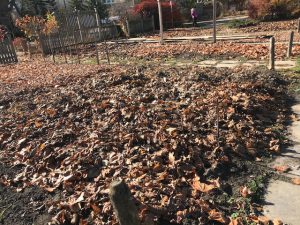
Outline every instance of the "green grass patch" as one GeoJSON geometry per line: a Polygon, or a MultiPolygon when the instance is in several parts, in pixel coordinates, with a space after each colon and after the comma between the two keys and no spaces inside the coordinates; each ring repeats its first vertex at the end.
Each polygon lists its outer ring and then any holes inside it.
{"type": "Polygon", "coordinates": [[[294,70],[295,70],[296,73],[300,74],[300,57],[298,57],[297,60],[296,66],[294,70]]]}
{"type": "Polygon", "coordinates": [[[228,27],[231,28],[242,28],[247,27],[254,26],[258,24],[258,21],[250,19],[245,19],[247,20],[234,20],[228,23],[228,27]]]}

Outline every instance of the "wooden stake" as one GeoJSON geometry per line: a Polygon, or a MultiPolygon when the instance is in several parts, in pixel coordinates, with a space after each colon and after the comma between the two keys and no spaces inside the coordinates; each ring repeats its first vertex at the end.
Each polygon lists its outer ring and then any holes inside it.
{"type": "Polygon", "coordinates": [[[76,10],[76,18],[79,31],[81,44],[83,41],[83,37],[81,28],[81,24],[79,15],[79,11],[76,10]]]}
{"type": "Polygon", "coordinates": [[[217,39],[216,38],[216,17],[217,9],[216,0],[213,0],[213,43],[216,43],[217,39]]]}
{"type": "Polygon", "coordinates": [[[63,53],[66,65],[68,63],[67,60],[66,54],[66,50],[64,42],[61,37],[60,32],[59,35],[59,41],[61,46],[61,50],[63,50],[63,53]]]}
{"type": "Polygon", "coordinates": [[[118,220],[120,225],[140,225],[136,206],[133,201],[133,198],[129,189],[126,183],[122,180],[120,181],[115,181],[111,183],[109,192],[110,200],[111,202],[118,220]]]}
{"type": "Polygon", "coordinates": [[[271,37],[270,42],[270,55],[269,68],[270,70],[274,70],[275,68],[275,38],[273,37],[271,37]]]}
{"type": "Polygon", "coordinates": [[[152,22],[151,20],[152,24],[153,32],[155,32],[155,23],[154,16],[153,14],[151,18],[152,22]]]}
{"type": "Polygon", "coordinates": [[[216,108],[216,115],[217,119],[216,123],[218,124],[216,124],[217,130],[217,144],[219,148],[220,146],[220,134],[219,123],[220,119],[219,112],[219,101],[217,97],[216,108]]]}
{"type": "MultiPolygon", "coordinates": [[[[101,33],[99,20],[98,15],[96,8],[94,9],[95,11],[95,13],[98,33],[99,41],[101,40],[101,33]]],[[[104,38],[105,50],[107,58],[108,63],[110,66],[110,59],[109,52],[106,40],[106,32],[104,32],[104,38]]],[[[99,63],[97,64],[101,64],[100,63],[98,51],[97,44],[96,47],[97,55],[99,63]]]]}
{"type": "Polygon", "coordinates": [[[160,0],[157,0],[158,4],[159,19],[160,29],[160,44],[163,44],[164,43],[163,32],[163,21],[162,12],[162,8],[160,0]]]}
{"type": "Polygon", "coordinates": [[[27,45],[29,57],[30,60],[32,58],[31,47],[29,46],[31,46],[29,41],[27,41],[27,45]]]}
{"type": "Polygon", "coordinates": [[[294,31],[291,31],[290,35],[288,48],[287,53],[287,58],[290,58],[292,54],[293,43],[294,35],[294,31]]]}

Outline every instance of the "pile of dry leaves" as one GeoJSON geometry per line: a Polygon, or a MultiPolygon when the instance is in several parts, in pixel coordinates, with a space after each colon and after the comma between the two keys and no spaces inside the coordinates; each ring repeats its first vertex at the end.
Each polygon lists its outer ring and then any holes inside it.
{"type": "MultiPolygon", "coordinates": [[[[228,59],[244,57],[245,58],[255,60],[261,60],[268,59],[269,55],[269,43],[255,44],[249,44],[229,42],[218,42],[215,44],[204,42],[182,42],[180,43],[166,43],[163,45],[156,43],[125,44],[111,44],[109,47],[110,55],[120,59],[127,59],[131,60],[138,59],[161,59],[179,57],[177,58],[183,57],[190,59],[197,57],[208,57],[222,59],[228,59]]],[[[287,51],[287,44],[276,44],[276,59],[285,59],[287,51]]],[[[300,55],[300,46],[293,46],[293,55],[300,55]]],[[[102,58],[106,58],[104,43],[99,49],[102,54],[102,58]]]]}
{"type": "MultiPolygon", "coordinates": [[[[0,153],[1,161],[14,166],[22,166],[21,172],[13,177],[3,176],[0,181],[2,185],[15,186],[21,191],[28,186],[36,185],[51,193],[62,193],[44,204],[53,216],[52,224],[117,224],[109,199],[108,192],[109,185],[113,179],[124,178],[139,205],[140,217],[144,224],[154,224],[158,221],[166,221],[180,224],[187,220],[203,224],[229,224],[231,213],[242,209],[245,205],[227,201],[221,204],[215,200],[220,196],[231,197],[233,183],[227,182],[227,177],[236,176],[238,172],[232,159],[237,157],[254,159],[268,153],[279,153],[282,142],[280,135],[273,127],[281,125],[285,120],[287,97],[285,83],[276,72],[237,69],[233,70],[201,69],[196,67],[186,68],[153,67],[142,68],[114,67],[96,69],[87,75],[77,67],[73,67],[74,77],[63,81],[56,77],[60,70],[53,72],[55,81],[51,86],[40,86],[22,91],[17,89],[7,92],[5,88],[1,88],[0,99],[0,153]]],[[[246,219],[253,221],[258,220],[253,206],[246,219]]],[[[14,66],[11,79],[14,84],[23,77],[13,78],[14,73],[19,74],[18,66],[14,66]]],[[[247,197],[252,193],[245,187],[241,189],[242,196],[247,197]]],[[[242,218],[231,219],[232,224],[241,224],[242,218]]],[[[39,69],[34,70],[38,80],[39,69]]],[[[28,74],[23,70],[24,80],[28,74]]]]}

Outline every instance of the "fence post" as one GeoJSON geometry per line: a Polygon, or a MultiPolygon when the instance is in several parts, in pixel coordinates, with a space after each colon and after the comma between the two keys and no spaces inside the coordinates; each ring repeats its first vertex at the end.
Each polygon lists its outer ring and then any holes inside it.
{"type": "Polygon", "coordinates": [[[74,46],[76,51],[78,64],[80,64],[80,54],[79,56],[80,53],[78,48],[79,44],[80,43],[77,43],[75,32],[73,33],[74,39],[74,46]]]}
{"type": "Polygon", "coordinates": [[[59,32],[58,33],[58,37],[60,49],[60,54],[63,54],[65,61],[66,64],[67,62],[67,58],[65,52],[65,46],[61,38],[61,36],[59,32]]]}
{"type": "Polygon", "coordinates": [[[216,15],[217,11],[216,13],[217,9],[216,0],[213,0],[213,43],[216,43],[217,39],[216,41],[216,15]]]}
{"type": "Polygon", "coordinates": [[[155,32],[155,22],[154,15],[152,15],[151,20],[152,18],[152,22],[153,32],[155,32]]]}
{"type": "Polygon", "coordinates": [[[160,29],[160,44],[163,44],[164,41],[163,36],[163,21],[162,12],[162,8],[160,0],[157,0],[158,4],[159,19],[160,29]]]}
{"type": "Polygon", "coordinates": [[[144,33],[144,17],[142,15],[141,22],[142,33],[144,33]]]}
{"type": "MultiPolygon", "coordinates": [[[[100,42],[100,28],[99,24],[98,17],[97,9],[95,8],[94,7],[95,15],[96,22],[98,33],[98,37],[100,42]]],[[[97,62],[98,66],[100,64],[99,55],[97,42],[97,38],[95,38],[95,44],[96,54],[97,62]]]]}
{"type": "Polygon", "coordinates": [[[76,18],[79,31],[81,43],[83,42],[83,38],[82,33],[80,20],[79,15],[79,11],[76,10],[76,18]]]}
{"type": "Polygon", "coordinates": [[[288,47],[287,54],[287,58],[290,58],[292,54],[293,43],[294,35],[294,31],[291,31],[290,34],[288,47]]]}
{"type": "Polygon", "coordinates": [[[27,45],[29,57],[30,60],[32,57],[31,49],[30,42],[30,41],[27,41],[27,45]]]}
{"type": "Polygon", "coordinates": [[[269,68],[270,70],[274,70],[275,68],[275,38],[273,37],[271,37],[270,42],[270,55],[269,68]]]}
{"type": "Polygon", "coordinates": [[[138,217],[137,209],[133,201],[133,198],[128,186],[127,185],[123,180],[119,181],[115,181],[111,183],[109,191],[110,200],[114,209],[116,215],[118,219],[120,225],[140,225],[140,223],[138,217]]]}
{"type": "Polygon", "coordinates": [[[45,54],[44,49],[42,43],[42,37],[40,32],[38,32],[38,36],[39,44],[40,47],[42,52],[42,56],[45,62],[45,54]]]}
{"type": "Polygon", "coordinates": [[[11,48],[11,53],[13,57],[13,60],[12,61],[16,63],[18,62],[18,58],[16,52],[15,47],[12,42],[12,39],[11,38],[7,39],[9,40],[10,50],[11,48]]]}
{"type": "Polygon", "coordinates": [[[126,21],[126,25],[128,34],[128,38],[130,38],[131,37],[130,24],[129,20],[127,18],[126,21]]]}
{"type": "MultiPolygon", "coordinates": [[[[95,7],[95,11],[96,19],[97,27],[99,39],[100,42],[101,39],[101,33],[99,19],[98,14],[96,9],[95,7]]],[[[110,64],[110,60],[109,53],[106,40],[106,35],[104,35],[104,38],[105,50],[108,62],[109,66],[110,64]]],[[[96,44],[97,58],[98,58],[97,61],[99,65],[100,63],[98,51],[97,45],[96,44]]]]}

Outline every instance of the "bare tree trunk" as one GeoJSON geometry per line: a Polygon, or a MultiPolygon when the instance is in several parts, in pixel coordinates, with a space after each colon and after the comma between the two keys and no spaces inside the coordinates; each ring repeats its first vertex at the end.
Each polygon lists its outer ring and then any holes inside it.
{"type": "Polygon", "coordinates": [[[158,4],[159,19],[160,27],[160,44],[163,44],[164,40],[163,35],[163,19],[162,12],[162,8],[160,0],[157,0],[158,4]]]}

